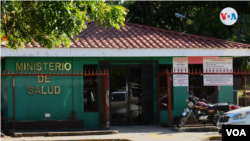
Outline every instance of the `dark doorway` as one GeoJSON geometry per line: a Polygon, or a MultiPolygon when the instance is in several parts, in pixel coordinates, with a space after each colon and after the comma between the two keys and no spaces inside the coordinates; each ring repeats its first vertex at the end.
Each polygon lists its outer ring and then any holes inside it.
{"type": "Polygon", "coordinates": [[[107,69],[109,72],[109,82],[110,86],[109,90],[110,104],[109,108],[110,110],[110,125],[136,125],[140,124],[147,125],[157,123],[158,117],[157,107],[155,107],[158,100],[157,97],[157,87],[158,61],[100,61],[100,69],[107,69]]]}
{"type": "Polygon", "coordinates": [[[110,73],[111,101],[110,107],[111,111],[111,125],[122,125],[137,124],[141,124],[141,113],[142,115],[141,109],[142,111],[141,104],[141,100],[140,98],[142,94],[141,89],[141,70],[140,65],[133,65],[127,66],[129,65],[123,66],[114,65],[110,67],[110,73]]]}

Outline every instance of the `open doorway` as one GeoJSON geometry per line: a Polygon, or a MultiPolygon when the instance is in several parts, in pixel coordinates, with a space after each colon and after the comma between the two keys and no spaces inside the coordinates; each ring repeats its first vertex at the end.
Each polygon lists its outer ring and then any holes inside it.
{"type": "Polygon", "coordinates": [[[142,112],[141,99],[142,95],[141,84],[141,69],[140,65],[127,65],[119,66],[115,65],[117,66],[111,66],[110,69],[110,80],[111,94],[110,99],[111,103],[110,105],[111,113],[110,111],[111,121],[111,125],[120,125],[141,124],[142,112]]]}
{"type": "Polygon", "coordinates": [[[134,125],[138,124],[147,125],[157,123],[158,119],[158,113],[157,104],[158,100],[157,95],[157,83],[158,65],[158,61],[100,61],[100,69],[107,69],[109,73],[109,113],[110,125],[134,125]]]}

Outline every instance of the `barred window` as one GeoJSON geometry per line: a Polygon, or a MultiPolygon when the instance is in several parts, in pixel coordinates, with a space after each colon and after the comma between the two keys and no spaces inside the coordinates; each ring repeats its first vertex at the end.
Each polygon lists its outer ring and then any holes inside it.
{"type": "MultiPolygon", "coordinates": [[[[189,75],[189,90],[193,91],[195,97],[196,97],[200,99],[204,99],[208,101],[210,103],[217,103],[218,101],[218,87],[216,86],[204,86],[203,80],[203,76],[201,75],[189,75]]],[[[203,70],[203,64],[189,64],[189,69],[194,71],[197,70],[199,72],[203,70]]]]}
{"type": "MultiPolygon", "coordinates": [[[[83,78],[84,84],[84,95],[83,93],[84,101],[84,112],[98,112],[98,81],[98,77],[96,76],[84,76],[84,80],[83,78]]],[[[97,67],[97,65],[84,65],[83,68],[85,70],[88,72],[88,70],[90,70],[91,74],[93,69],[96,73],[97,67]]]]}

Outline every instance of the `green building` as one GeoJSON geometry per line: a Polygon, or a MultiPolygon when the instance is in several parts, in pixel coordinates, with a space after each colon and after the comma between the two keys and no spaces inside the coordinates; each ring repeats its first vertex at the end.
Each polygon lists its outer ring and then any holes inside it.
{"type": "MultiPolygon", "coordinates": [[[[226,82],[217,86],[208,81],[204,84],[203,76],[188,76],[186,80],[175,82],[175,76],[172,76],[171,87],[171,105],[168,102],[167,77],[160,77],[158,82],[157,74],[169,70],[176,71],[192,69],[196,70],[219,69],[225,69],[230,72],[233,68],[233,57],[242,57],[250,55],[250,45],[194,35],[151,27],[128,23],[119,30],[96,27],[94,23],[90,22],[85,30],[76,37],[72,39],[72,44],[70,48],[54,48],[51,50],[43,48],[37,42],[35,45],[29,44],[19,51],[15,51],[6,48],[6,43],[3,42],[1,48],[1,71],[12,71],[15,73],[25,73],[37,71],[45,73],[51,71],[66,73],[80,72],[85,70],[98,71],[108,70],[109,74],[109,79],[108,96],[109,102],[108,113],[110,125],[153,124],[168,124],[168,106],[171,106],[173,123],[176,117],[180,117],[187,104],[185,101],[187,99],[191,85],[193,86],[193,90],[198,97],[203,96],[203,93],[208,93],[211,103],[222,102],[233,102],[233,86],[232,82],[226,82]],[[218,64],[214,64],[213,60],[219,62],[218,64]]],[[[87,77],[79,76],[15,76],[15,96],[14,100],[15,104],[15,110],[13,113],[13,96],[12,77],[2,76],[1,93],[1,108],[3,117],[11,117],[15,116],[15,121],[42,121],[47,120],[44,113],[50,113],[50,120],[70,120],[72,111],[76,112],[75,118],[79,120],[84,120],[84,128],[96,128],[101,126],[101,111],[99,86],[97,80],[99,76],[91,76],[87,77]]]]}

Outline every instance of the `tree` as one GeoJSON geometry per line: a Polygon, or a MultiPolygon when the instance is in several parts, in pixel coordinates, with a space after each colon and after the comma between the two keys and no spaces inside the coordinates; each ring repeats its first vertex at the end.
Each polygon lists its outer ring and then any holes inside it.
{"type": "Polygon", "coordinates": [[[54,47],[59,47],[63,44],[66,48],[70,46],[70,39],[82,31],[86,28],[85,21],[93,20],[97,25],[100,23],[102,27],[106,28],[111,27],[118,29],[124,25],[125,20],[125,16],[128,10],[121,6],[117,5],[107,5],[102,1],[36,1],[1,1],[1,35],[8,37],[7,44],[9,48],[15,49],[24,47],[25,44],[38,42],[44,47],[50,49],[54,47]]]}
{"type": "Polygon", "coordinates": [[[231,40],[234,41],[245,43],[250,43],[250,15],[246,14],[240,14],[237,23],[234,27],[233,30],[233,34],[234,32],[233,36],[231,40]]]}
{"type": "MultiPolygon", "coordinates": [[[[126,18],[129,22],[139,24],[162,28],[165,29],[188,33],[198,35],[238,42],[250,44],[250,15],[248,15],[250,12],[250,2],[248,1],[209,1],[150,1],[125,1],[122,5],[131,11],[127,14],[126,18]],[[222,9],[227,7],[233,7],[237,12],[239,16],[237,21],[234,25],[230,26],[226,26],[222,24],[219,18],[220,13],[222,9]],[[188,18],[194,21],[194,23],[188,20],[184,19],[175,17],[175,13],[179,13],[184,15],[188,18]]],[[[250,57],[240,57],[238,58],[234,58],[234,68],[250,69],[250,57]]]]}
{"type": "Polygon", "coordinates": [[[130,10],[126,18],[129,19],[129,22],[151,26],[182,32],[204,36],[216,38],[233,41],[245,43],[250,43],[248,39],[250,37],[248,33],[245,32],[249,26],[247,18],[249,22],[249,16],[243,16],[250,13],[250,2],[244,1],[239,2],[237,1],[232,2],[220,1],[184,1],[139,1],[129,2],[125,1],[122,5],[130,10]],[[239,16],[238,21],[232,26],[226,26],[222,24],[219,18],[220,13],[222,9],[227,7],[233,7],[238,12],[239,16]],[[184,15],[195,22],[195,26],[192,22],[185,19],[175,17],[175,13],[179,13],[184,15]],[[242,31],[240,37],[238,32],[240,27],[242,31]],[[242,21],[242,17],[246,17],[244,21],[242,21]]]}

